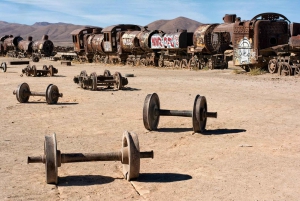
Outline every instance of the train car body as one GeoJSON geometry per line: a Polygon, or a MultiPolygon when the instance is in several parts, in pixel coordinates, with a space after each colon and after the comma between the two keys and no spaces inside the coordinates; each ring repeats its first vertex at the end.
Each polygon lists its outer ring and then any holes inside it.
{"type": "Polygon", "coordinates": [[[48,36],[46,34],[43,38],[43,40],[39,41],[33,41],[31,36],[30,35],[26,41],[22,37],[18,36],[14,37],[11,35],[6,35],[2,37],[1,36],[0,41],[1,48],[0,50],[2,55],[6,55],[12,57],[16,57],[20,58],[25,57],[31,58],[33,54],[38,54],[42,56],[51,56],[53,52],[54,46],[52,41],[48,40],[48,36]]]}
{"type": "Polygon", "coordinates": [[[35,41],[34,41],[32,45],[32,49],[33,53],[38,54],[42,57],[48,57],[52,56],[53,51],[54,47],[54,45],[52,41],[48,39],[48,35],[44,35],[42,39],[43,40],[35,41]]]}
{"type": "MultiPolygon", "coordinates": [[[[137,31],[141,31],[141,27],[137,25],[131,24],[117,24],[119,25],[114,25],[107,27],[102,30],[103,36],[104,34],[103,46],[106,57],[106,60],[110,63],[126,62],[128,57],[128,56],[133,53],[127,49],[136,45],[134,42],[137,31]],[[122,37],[126,32],[126,34],[123,39],[122,37]]],[[[132,51],[139,51],[136,49],[132,51]]]]}
{"type": "Polygon", "coordinates": [[[276,13],[263,13],[256,16],[252,19],[248,21],[236,21],[234,25],[233,52],[233,64],[236,66],[240,66],[247,70],[250,68],[256,67],[263,68],[267,66],[269,61],[270,56],[276,55],[271,47],[286,44],[289,42],[289,20],[284,16],[280,14],[276,13]]]}
{"type": "Polygon", "coordinates": [[[95,55],[99,55],[99,53],[103,52],[102,43],[103,39],[103,34],[98,34],[101,32],[102,28],[98,27],[86,27],[82,29],[77,29],[71,32],[74,48],[75,54],[76,52],[78,56],[81,61],[83,60],[87,60],[90,62],[94,61],[93,60],[95,55]]]}
{"type": "Polygon", "coordinates": [[[193,41],[192,40],[193,33],[189,32],[185,30],[178,30],[177,32],[171,33],[167,33],[159,32],[151,36],[151,48],[155,53],[157,55],[158,59],[157,65],[160,67],[178,67],[187,64],[187,56],[188,58],[187,51],[186,51],[188,46],[192,45],[193,41]]]}
{"type": "Polygon", "coordinates": [[[287,76],[292,75],[300,75],[300,23],[291,23],[290,26],[290,34],[291,36],[289,40],[289,43],[272,47],[272,49],[276,54],[276,56],[272,56],[268,64],[268,69],[270,73],[278,73],[278,74],[287,76]]]}
{"type": "Polygon", "coordinates": [[[276,13],[262,13],[257,15],[250,20],[243,21],[234,14],[226,14],[223,18],[223,23],[202,24],[192,32],[188,32],[185,30],[178,30],[172,33],[165,33],[159,30],[147,30],[147,28],[142,30],[140,26],[132,24],[121,24],[109,26],[103,29],[87,28],[72,31],[72,34],[75,52],[79,55],[87,58],[90,62],[95,61],[99,61],[107,63],[116,63],[120,62],[132,65],[153,65],[161,67],[170,67],[193,68],[200,69],[207,67],[210,69],[219,68],[223,69],[228,67],[228,61],[232,60],[235,66],[239,66],[247,71],[255,67],[264,68],[268,66],[284,69],[289,68],[282,63],[289,63],[293,71],[298,65],[294,65],[294,60],[298,60],[298,53],[300,41],[300,24],[295,23],[290,27],[289,20],[283,15],[276,13]]]}

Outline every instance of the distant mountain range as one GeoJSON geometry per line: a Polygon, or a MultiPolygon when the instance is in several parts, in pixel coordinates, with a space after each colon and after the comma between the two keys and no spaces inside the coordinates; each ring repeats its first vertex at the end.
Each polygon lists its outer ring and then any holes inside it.
{"type": "MultiPolygon", "coordinates": [[[[47,34],[49,37],[49,39],[53,41],[55,46],[72,46],[72,38],[70,34],[73,30],[85,27],[84,25],[77,25],[59,22],[60,23],[37,22],[32,25],[27,25],[15,23],[11,23],[2,21],[0,21],[0,38],[4,35],[9,35],[20,36],[27,40],[27,36],[32,36],[34,41],[42,39],[43,35],[47,34]]],[[[176,31],[179,29],[185,29],[190,32],[194,31],[197,27],[201,25],[202,23],[196,21],[188,18],[183,17],[179,17],[171,20],[158,20],[151,23],[147,25],[149,30],[161,30],[167,33],[176,31]]]]}

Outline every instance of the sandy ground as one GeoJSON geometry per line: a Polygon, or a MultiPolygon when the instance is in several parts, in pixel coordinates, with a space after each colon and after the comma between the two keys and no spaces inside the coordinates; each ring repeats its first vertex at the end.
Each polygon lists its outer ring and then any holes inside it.
{"type": "MultiPolygon", "coordinates": [[[[251,76],[244,74],[233,74],[233,69],[223,70],[196,71],[124,66],[108,66],[97,64],[72,64],[72,66],[62,66],[59,62],[43,60],[35,64],[39,70],[45,64],[51,64],[59,70],[55,77],[20,77],[21,70],[25,65],[9,66],[6,73],[0,72],[0,112],[1,118],[0,153],[0,200],[217,200],[300,200],[300,123],[299,119],[300,109],[300,78],[267,74],[258,76],[251,76]],[[135,181],[129,182],[123,178],[121,162],[96,162],[63,164],[58,168],[59,182],[58,186],[45,184],[45,168],[43,164],[27,164],[27,156],[41,155],[44,150],[44,136],[56,132],[58,148],[62,153],[91,153],[120,151],[122,135],[125,130],[138,134],[141,151],[154,150],[154,159],[141,159],[140,177],[135,181]],[[161,117],[158,131],[149,132],[144,128],[142,116],[143,103],[146,95],[154,92],[158,93],[162,109],[183,110],[192,110],[194,98],[198,94],[206,97],[209,111],[218,113],[218,119],[208,119],[205,135],[192,132],[192,118],[178,117],[161,117]],[[91,91],[82,89],[73,82],[73,77],[82,71],[102,73],[106,68],[112,72],[119,71],[123,75],[131,72],[136,76],[128,78],[129,83],[124,90],[91,91]],[[49,83],[55,84],[64,95],[56,105],[46,105],[44,97],[30,97],[28,104],[20,104],[12,93],[21,82],[27,82],[32,91],[44,92],[49,83]]],[[[9,62],[13,58],[0,58],[0,62],[4,61],[9,62]]]]}

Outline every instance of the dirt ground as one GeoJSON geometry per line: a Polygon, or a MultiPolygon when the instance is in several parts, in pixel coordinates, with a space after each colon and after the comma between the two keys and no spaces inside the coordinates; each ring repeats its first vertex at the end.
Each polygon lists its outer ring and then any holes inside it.
{"type": "MultiPolygon", "coordinates": [[[[66,66],[54,61],[40,60],[36,65],[39,70],[44,65],[52,64],[59,72],[53,77],[20,77],[21,71],[26,65],[9,66],[6,73],[0,72],[0,112],[1,118],[0,153],[0,200],[185,200],[299,200],[300,194],[300,78],[266,74],[258,76],[251,76],[244,74],[233,74],[233,67],[226,70],[206,70],[194,71],[174,69],[162,69],[150,67],[115,66],[96,64],[74,64],[66,66]],[[122,165],[119,161],[75,163],[62,164],[58,169],[59,181],[58,186],[46,184],[44,164],[27,164],[27,156],[43,155],[45,135],[56,133],[58,148],[63,153],[92,153],[120,151],[123,133],[126,130],[138,134],[140,151],[154,151],[154,159],[141,159],[140,177],[135,181],[128,182],[122,176],[122,165]],[[143,106],[146,95],[155,92],[159,95],[161,109],[184,110],[192,110],[195,96],[199,94],[206,97],[209,111],[218,113],[218,119],[207,119],[206,134],[193,133],[191,117],[161,117],[158,131],[149,131],[144,128],[142,114],[143,106]],[[95,72],[102,75],[106,68],[113,72],[118,71],[123,75],[130,73],[135,77],[128,77],[129,82],[124,90],[103,90],[95,91],[83,90],[73,82],[73,77],[85,69],[88,74],[95,72]],[[46,105],[44,97],[30,97],[29,103],[21,104],[12,93],[22,81],[28,83],[32,91],[44,92],[49,84],[56,84],[63,95],[56,105],[46,105]]],[[[8,63],[13,59],[1,57],[0,62],[4,61],[8,63]]]]}

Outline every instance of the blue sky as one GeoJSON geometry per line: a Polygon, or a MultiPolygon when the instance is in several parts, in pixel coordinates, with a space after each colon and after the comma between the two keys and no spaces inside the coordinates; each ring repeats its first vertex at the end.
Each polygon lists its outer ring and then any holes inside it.
{"type": "Polygon", "coordinates": [[[276,12],[284,15],[292,22],[300,22],[299,7],[300,9],[300,0],[208,0],[79,0],[12,0],[0,0],[0,21],[4,21],[12,23],[17,23],[31,25],[37,22],[48,22],[53,23],[62,22],[80,25],[90,25],[104,27],[115,24],[128,23],[140,25],[144,26],[156,20],[165,19],[173,19],[180,16],[186,17],[204,23],[222,23],[222,19],[225,14],[236,14],[243,20],[249,20],[257,14],[265,12],[276,12]]]}

